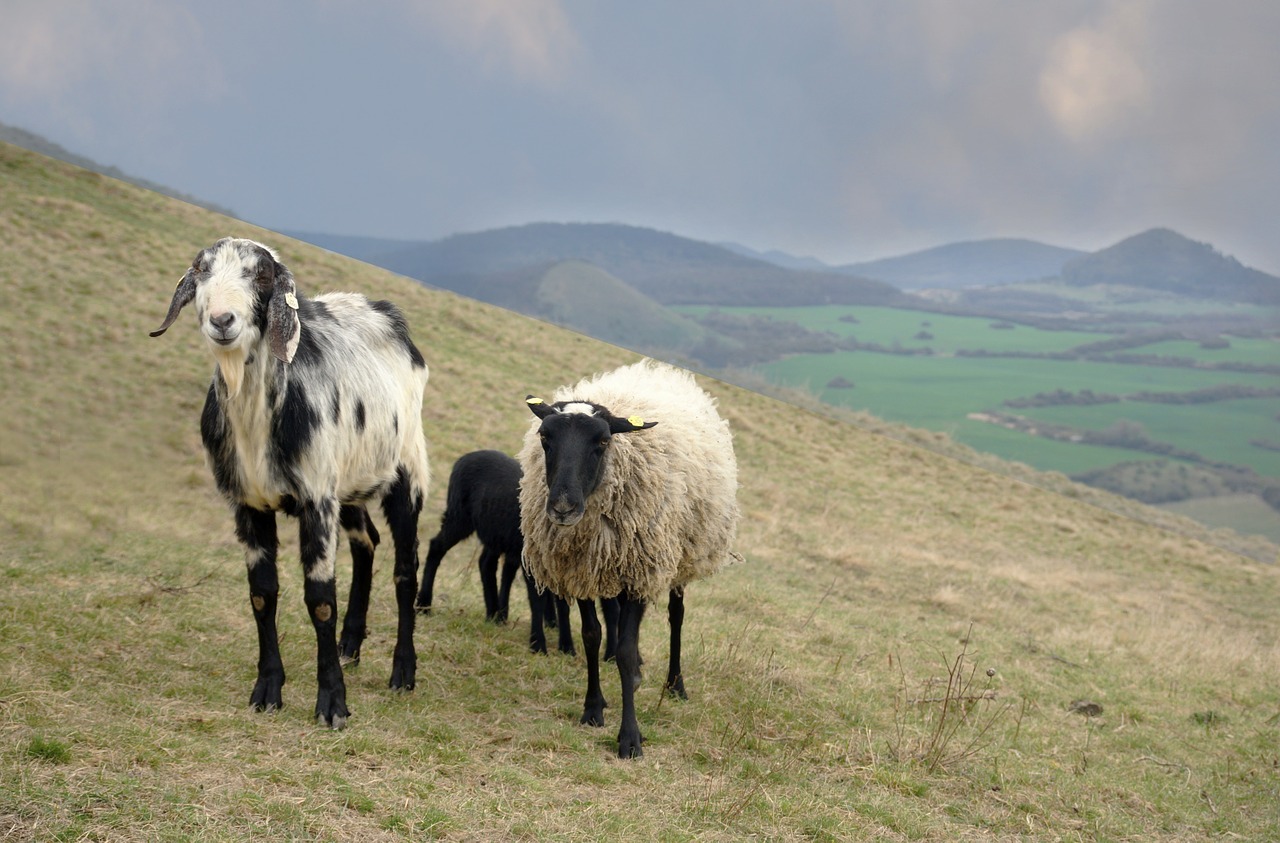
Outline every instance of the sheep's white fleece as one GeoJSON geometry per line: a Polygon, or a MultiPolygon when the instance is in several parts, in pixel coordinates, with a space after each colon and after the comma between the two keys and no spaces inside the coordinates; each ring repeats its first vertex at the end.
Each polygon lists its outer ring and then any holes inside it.
{"type": "Polygon", "coordinates": [[[538,584],[565,598],[590,599],[625,594],[650,601],[665,597],[670,589],[710,575],[740,556],[732,551],[738,523],[737,468],[729,426],[717,413],[715,400],[698,386],[690,373],[664,364],[646,360],[557,389],[551,401],[589,401],[602,406],[618,417],[638,416],[658,424],[653,428],[614,435],[599,486],[587,500],[584,518],[572,527],[555,525],[546,515],[547,489],[544,454],[538,436],[539,420],[535,418],[526,434],[519,457],[523,473],[520,496],[525,566],[538,584]]]}

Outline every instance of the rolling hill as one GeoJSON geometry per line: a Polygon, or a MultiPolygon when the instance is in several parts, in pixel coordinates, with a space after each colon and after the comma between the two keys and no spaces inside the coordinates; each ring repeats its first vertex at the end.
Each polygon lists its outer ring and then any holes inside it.
{"type": "Polygon", "coordinates": [[[1280,305],[1280,278],[1243,266],[1233,258],[1223,255],[1208,244],[1196,242],[1168,229],[1157,228],[1125,239],[1105,249],[1073,259],[1062,268],[1061,278],[1067,284],[1075,287],[1102,285],[1133,287],[1220,302],[1240,302],[1272,306],[1280,305]]]}
{"type": "Polygon", "coordinates": [[[1078,250],[1063,248],[1023,239],[999,238],[948,244],[904,255],[838,267],[839,271],[886,282],[905,290],[948,289],[997,285],[1057,277],[1066,263],[1087,254],[1078,250]]]}
{"type": "Polygon", "coordinates": [[[616,708],[603,731],[580,727],[582,660],[528,654],[524,629],[484,623],[474,561],[458,548],[437,579],[438,611],[418,621],[419,688],[407,695],[385,689],[394,623],[389,565],[380,550],[362,664],[347,671],[353,719],[345,732],[320,732],[310,721],[312,644],[290,523],[282,523],[280,644],[290,677],[282,711],[257,716],[246,709],[255,652],[242,555],[201,458],[197,420],[212,364],[188,316],[159,340],[146,336],[161,320],[174,282],[196,250],[228,232],[272,243],[297,277],[300,293],[349,288],[399,302],[432,369],[424,415],[436,476],[421,530],[431,535],[451,461],[478,446],[513,450],[530,421],[522,396],[634,358],[634,354],[3,143],[0,147],[0,328],[8,358],[0,371],[0,624],[8,653],[0,667],[0,834],[17,839],[279,840],[684,839],[1278,839],[1280,712],[1274,685],[1280,662],[1274,607],[1280,600],[1280,570],[1216,548],[1194,524],[1146,509],[1147,524],[1102,508],[1109,496],[993,460],[979,468],[918,446],[942,437],[895,429],[896,439],[704,378],[733,427],[741,472],[741,563],[688,590],[685,626],[687,703],[661,699],[656,681],[666,656],[660,606],[642,636],[647,672],[636,703],[648,742],[638,763],[610,758],[616,708]]]}
{"type": "MultiPolygon", "coordinates": [[[[839,303],[890,304],[909,300],[892,285],[832,272],[796,271],[744,256],[718,246],[650,229],[616,224],[535,223],[527,225],[448,237],[381,253],[359,255],[362,259],[434,285],[469,295],[491,283],[489,277],[505,277],[569,260],[593,264],[663,305],[678,304],[764,304],[839,303]]],[[[311,234],[309,241],[339,252],[343,244],[324,235],[311,234]]]]}

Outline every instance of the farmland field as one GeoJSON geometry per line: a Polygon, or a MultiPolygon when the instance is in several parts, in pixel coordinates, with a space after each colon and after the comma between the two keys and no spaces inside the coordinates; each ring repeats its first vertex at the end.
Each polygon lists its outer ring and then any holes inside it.
{"type": "MultiPolygon", "coordinates": [[[[994,410],[1013,413],[1034,421],[1100,433],[1123,421],[1136,424],[1149,440],[1200,455],[1210,461],[1249,468],[1268,478],[1280,478],[1280,453],[1250,443],[1280,443],[1280,398],[1249,398],[1180,404],[1131,401],[1009,409],[1003,402],[1058,390],[1122,396],[1145,392],[1174,393],[1226,386],[1273,390],[1280,385],[1280,376],[1251,372],[1024,357],[974,357],[959,352],[1047,354],[1110,339],[1113,335],[1075,331],[1051,331],[989,319],[867,307],[830,306],[797,308],[720,308],[725,313],[768,317],[900,352],[930,348],[931,354],[882,353],[863,350],[789,356],[754,367],[772,383],[809,391],[828,404],[871,413],[879,418],[945,433],[967,446],[1042,469],[1074,474],[1128,461],[1156,459],[1147,451],[1051,440],[972,419],[971,414],[994,410]]],[[[1277,365],[1280,361],[1280,343],[1273,339],[1228,337],[1228,348],[1206,348],[1192,340],[1169,340],[1124,349],[1122,353],[1194,360],[1201,364],[1277,365]]],[[[1229,502],[1188,502],[1180,512],[1196,515],[1206,523],[1280,538],[1280,516],[1263,505],[1244,507],[1229,502]]],[[[705,314],[710,308],[684,308],[691,317],[705,314]]]]}

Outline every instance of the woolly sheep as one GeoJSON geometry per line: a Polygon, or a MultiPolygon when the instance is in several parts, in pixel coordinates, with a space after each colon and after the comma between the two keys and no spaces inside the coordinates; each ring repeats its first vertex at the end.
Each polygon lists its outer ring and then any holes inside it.
{"type": "Polygon", "coordinates": [[[603,726],[604,698],[600,690],[598,667],[599,630],[592,600],[598,597],[619,598],[617,660],[624,703],[617,748],[620,757],[640,757],[642,738],[634,712],[634,687],[639,675],[638,631],[647,604],[667,594],[671,634],[670,661],[665,690],[685,698],[680,649],[685,585],[709,575],[739,556],[731,550],[739,518],[736,463],[728,424],[718,416],[714,399],[698,387],[690,373],[646,360],[556,390],[551,404],[530,395],[528,406],[537,418],[526,433],[519,459],[524,473],[520,497],[526,566],[540,587],[579,601],[588,667],[588,685],[581,722],[603,726]]]}
{"type": "Polygon", "coordinates": [[[416,656],[413,639],[417,563],[417,521],[428,488],[429,466],[421,419],[422,400],[429,369],[409,335],[404,317],[393,304],[350,293],[332,293],[309,299],[297,294],[294,278],[272,250],[251,240],[224,238],[199,252],[177,285],[164,322],[152,337],[165,333],[184,306],[194,301],[200,332],[217,362],[201,419],[202,439],[217,487],[234,512],[236,534],[245,551],[250,595],[259,641],[258,676],[249,701],[256,711],[280,708],[285,677],[275,628],[278,593],[276,511],[298,518],[305,604],[316,634],[318,675],[315,714],[322,726],[343,729],[349,716],[341,662],[357,662],[365,633],[374,551],[379,539],[365,505],[379,500],[395,542],[394,580],[398,606],[398,627],[389,686],[407,691],[415,686],[416,656]],[[352,585],[340,643],[336,637],[336,555],[339,526],[348,535],[353,561],[352,585]]]}

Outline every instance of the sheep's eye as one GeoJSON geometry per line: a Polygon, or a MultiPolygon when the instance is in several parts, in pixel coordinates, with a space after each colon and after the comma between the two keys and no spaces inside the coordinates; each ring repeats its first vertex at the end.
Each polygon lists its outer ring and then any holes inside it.
{"type": "Polygon", "coordinates": [[[598,448],[603,451],[609,447],[611,443],[611,439],[607,438],[603,438],[598,441],[598,448]]]}

